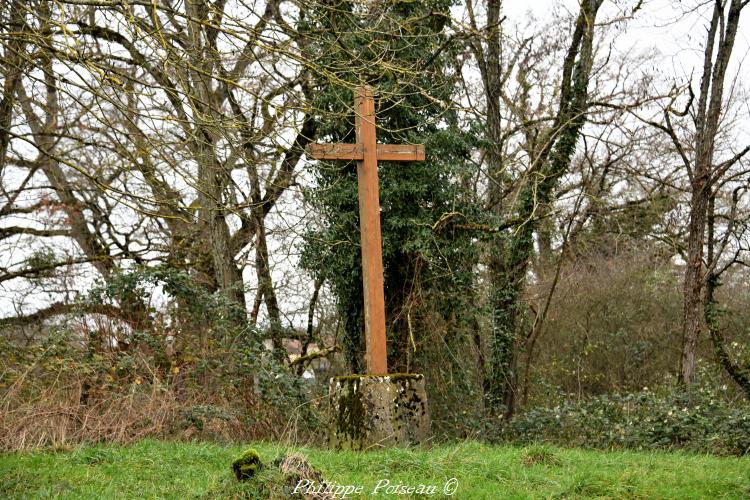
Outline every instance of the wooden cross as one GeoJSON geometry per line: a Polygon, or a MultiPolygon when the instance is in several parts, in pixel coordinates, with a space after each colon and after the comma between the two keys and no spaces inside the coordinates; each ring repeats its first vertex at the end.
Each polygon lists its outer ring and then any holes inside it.
{"type": "Polygon", "coordinates": [[[310,157],[321,160],[356,160],[357,164],[364,302],[365,319],[366,361],[368,374],[388,374],[387,357],[383,281],[382,252],[377,164],[378,160],[389,161],[423,161],[425,157],[424,145],[395,145],[377,144],[373,90],[370,86],[357,87],[354,100],[355,112],[356,144],[320,144],[316,143],[308,145],[307,152],[310,157]]]}

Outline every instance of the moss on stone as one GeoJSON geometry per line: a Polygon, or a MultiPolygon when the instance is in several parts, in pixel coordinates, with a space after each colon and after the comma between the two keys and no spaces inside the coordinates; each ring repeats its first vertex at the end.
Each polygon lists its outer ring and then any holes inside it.
{"type": "Polygon", "coordinates": [[[374,375],[351,375],[338,377],[331,379],[330,388],[331,416],[328,442],[332,449],[360,450],[387,446],[416,444],[425,440],[429,434],[429,422],[423,374],[406,374],[374,375]]]}
{"type": "Polygon", "coordinates": [[[244,452],[232,462],[232,469],[238,481],[243,481],[251,478],[262,468],[262,464],[259,455],[255,449],[249,449],[244,452]]]}
{"type": "Polygon", "coordinates": [[[340,377],[338,380],[342,387],[338,401],[337,430],[349,440],[356,442],[365,435],[365,424],[366,410],[362,399],[362,395],[359,390],[357,377],[340,377]]]}

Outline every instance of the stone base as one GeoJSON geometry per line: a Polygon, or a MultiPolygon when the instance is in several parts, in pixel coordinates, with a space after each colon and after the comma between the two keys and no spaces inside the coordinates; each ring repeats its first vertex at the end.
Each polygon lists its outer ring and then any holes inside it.
{"type": "Polygon", "coordinates": [[[329,389],[330,415],[328,443],[330,449],[347,450],[360,450],[388,446],[406,446],[424,442],[430,435],[430,422],[425,387],[424,376],[420,374],[393,374],[384,376],[368,375],[356,375],[331,378],[329,389]]]}

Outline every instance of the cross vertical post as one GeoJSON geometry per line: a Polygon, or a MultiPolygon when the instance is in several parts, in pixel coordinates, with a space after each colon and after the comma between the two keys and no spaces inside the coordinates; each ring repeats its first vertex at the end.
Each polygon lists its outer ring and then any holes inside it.
{"type": "Polygon", "coordinates": [[[363,281],[365,334],[366,342],[366,362],[368,374],[387,374],[387,355],[385,321],[383,271],[378,177],[377,172],[377,155],[374,98],[371,86],[357,87],[355,99],[355,115],[356,141],[363,146],[363,159],[357,163],[363,281]]]}
{"type": "Polygon", "coordinates": [[[357,167],[363,282],[365,337],[366,341],[366,366],[368,374],[383,375],[388,374],[387,359],[382,252],[378,176],[377,172],[378,160],[393,161],[423,161],[425,157],[424,145],[405,145],[377,144],[376,139],[375,107],[373,90],[369,85],[356,88],[355,97],[355,112],[356,144],[325,144],[313,143],[308,145],[307,154],[314,159],[325,160],[357,160],[357,167]]]}

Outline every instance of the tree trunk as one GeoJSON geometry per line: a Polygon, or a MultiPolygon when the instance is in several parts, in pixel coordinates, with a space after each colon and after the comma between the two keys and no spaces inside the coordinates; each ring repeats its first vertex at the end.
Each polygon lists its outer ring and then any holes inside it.
{"type": "Polygon", "coordinates": [[[715,2],[707,37],[697,110],[695,114],[695,154],[692,169],[686,165],[691,178],[691,200],[687,258],[683,294],[683,338],[680,379],[687,388],[694,383],[697,343],[704,318],[703,292],[706,281],[705,267],[703,262],[707,211],[712,188],[723,173],[720,168],[714,165],[714,152],[723,106],[724,82],[735,39],[741,11],[746,4],[739,0],[731,0],[725,17],[726,2],[715,2]]]}
{"type": "MultiPolygon", "coordinates": [[[[25,64],[24,60],[26,56],[25,39],[24,35],[10,38],[4,51],[5,57],[3,62],[4,72],[3,96],[0,100],[0,177],[2,177],[6,160],[7,147],[10,141],[10,130],[12,123],[14,101],[17,89],[21,81],[25,64]]],[[[14,0],[9,3],[10,13],[10,29],[18,33],[22,33],[28,30],[25,18],[25,9],[21,1],[14,0]]]]}
{"type": "Polygon", "coordinates": [[[702,298],[705,270],[703,261],[704,251],[704,241],[708,195],[707,189],[693,188],[691,199],[691,210],[689,226],[687,258],[683,290],[683,345],[680,378],[683,384],[690,386],[694,380],[696,357],[695,352],[699,335],[703,325],[703,302],[702,298]]]}
{"type": "MultiPolygon", "coordinates": [[[[523,223],[510,234],[499,233],[490,257],[491,291],[489,305],[492,312],[492,328],[488,344],[489,366],[484,385],[486,402],[492,414],[502,413],[507,420],[512,417],[515,410],[517,383],[517,364],[520,345],[519,318],[523,308],[522,293],[529,264],[534,253],[533,237],[539,225],[539,216],[542,210],[551,203],[558,180],[568,171],[581,130],[585,122],[588,102],[588,87],[593,61],[593,43],[595,19],[603,0],[587,0],[582,3],[570,45],[563,64],[560,102],[554,125],[542,142],[545,146],[532,161],[526,182],[519,193],[512,213],[523,223]]],[[[500,74],[489,70],[498,62],[488,57],[480,66],[484,66],[483,77],[488,103],[488,132],[493,143],[488,152],[490,169],[502,172],[499,148],[502,135],[498,116],[494,115],[493,106],[500,106],[494,100],[500,74]]],[[[500,198],[503,184],[501,179],[493,179],[493,189],[489,203],[494,213],[500,213],[500,198]]],[[[488,26],[496,31],[499,21],[499,2],[489,1],[488,6],[488,26]]],[[[488,54],[493,55],[495,40],[489,39],[488,54]]]]}
{"type": "Polygon", "coordinates": [[[231,236],[226,220],[227,212],[224,199],[224,191],[230,180],[230,173],[220,161],[215,150],[220,137],[218,126],[222,121],[220,90],[214,89],[215,61],[211,55],[214,50],[215,39],[206,26],[210,21],[210,4],[202,0],[185,3],[186,12],[192,17],[187,24],[188,55],[191,65],[186,73],[189,78],[190,86],[188,93],[195,121],[192,148],[198,166],[199,200],[201,207],[201,218],[207,223],[214,271],[218,286],[231,303],[233,320],[239,327],[244,326],[246,314],[243,277],[235,262],[231,236]]]}
{"type": "Polygon", "coordinates": [[[270,325],[270,330],[269,335],[274,345],[274,352],[278,359],[284,359],[284,347],[282,343],[282,327],[279,308],[271,273],[264,220],[262,214],[255,214],[256,239],[255,248],[255,263],[259,289],[258,296],[262,298],[268,314],[270,325]]]}
{"type": "MultiPolygon", "coordinates": [[[[750,364],[744,367],[735,363],[726,349],[724,337],[719,322],[721,312],[714,298],[714,292],[720,285],[720,277],[721,271],[717,271],[718,259],[721,253],[716,251],[715,224],[715,195],[711,194],[708,202],[707,219],[707,244],[708,252],[707,256],[708,268],[705,287],[704,310],[704,317],[717,359],[727,373],[743,391],[746,398],[750,401],[750,364]]],[[[733,214],[730,218],[728,232],[734,224],[735,211],[738,201],[737,189],[733,196],[733,214]]]]}
{"type": "MultiPolygon", "coordinates": [[[[244,310],[245,306],[244,289],[244,283],[231,251],[230,234],[225,215],[225,210],[222,205],[222,184],[218,178],[223,175],[217,162],[212,158],[206,158],[210,153],[206,153],[199,167],[199,177],[201,181],[201,187],[199,196],[201,207],[201,217],[207,225],[210,239],[211,253],[216,281],[219,288],[233,304],[244,310]]],[[[243,321],[239,317],[237,321],[243,321]]]]}

